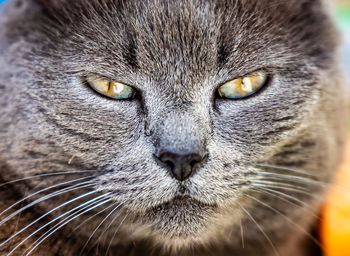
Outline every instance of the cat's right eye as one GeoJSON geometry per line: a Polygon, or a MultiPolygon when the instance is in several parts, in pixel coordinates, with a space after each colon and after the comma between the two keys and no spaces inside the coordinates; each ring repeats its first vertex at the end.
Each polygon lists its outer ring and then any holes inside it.
{"type": "Polygon", "coordinates": [[[260,70],[254,72],[227,82],[218,88],[218,93],[221,98],[232,99],[240,99],[245,98],[259,91],[265,84],[267,80],[267,74],[264,70],[260,70]]]}
{"type": "Polygon", "coordinates": [[[136,90],[132,88],[132,87],[119,82],[114,81],[107,78],[94,75],[95,76],[91,76],[87,77],[87,81],[91,88],[98,92],[99,93],[110,98],[116,99],[119,100],[132,99],[134,98],[136,94],[136,90]]]}

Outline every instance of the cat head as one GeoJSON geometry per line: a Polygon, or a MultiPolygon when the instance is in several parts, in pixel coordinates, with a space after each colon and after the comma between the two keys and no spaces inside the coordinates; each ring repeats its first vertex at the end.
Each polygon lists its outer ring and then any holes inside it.
{"type": "MultiPolygon", "coordinates": [[[[276,191],[289,194],[309,205],[320,206],[312,198],[300,192],[321,193],[325,189],[311,182],[310,175],[326,182],[332,177],[338,161],[342,124],[343,88],[337,67],[337,35],[321,1],[247,1],[243,0],[209,1],[89,1],[83,0],[73,1],[37,1],[33,12],[25,16],[16,15],[7,23],[8,57],[18,70],[2,71],[1,84],[6,74],[12,73],[1,100],[6,102],[6,109],[0,110],[2,116],[1,127],[12,125],[3,134],[2,153],[11,172],[4,177],[25,177],[35,173],[88,170],[86,181],[90,189],[104,195],[122,212],[116,222],[124,232],[135,237],[154,236],[157,241],[168,245],[183,244],[217,238],[233,229],[233,234],[239,233],[237,226],[241,221],[251,222],[251,216],[271,233],[287,224],[283,218],[261,203],[267,204],[291,218],[300,219],[303,207],[294,206],[276,198],[276,191]],[[238,80],[250,79],[259,73],[263,78],[253,92],[235,97],[223,93],[223,86],[231,86],[238,80]],[[97,86],[105,81],[111,82],[133,92],[122,99],[112,97],[97,86]]],[[[57,177],[49,180],[29,180],[29,187],[39,189],[59,182],[57,177]]]]}

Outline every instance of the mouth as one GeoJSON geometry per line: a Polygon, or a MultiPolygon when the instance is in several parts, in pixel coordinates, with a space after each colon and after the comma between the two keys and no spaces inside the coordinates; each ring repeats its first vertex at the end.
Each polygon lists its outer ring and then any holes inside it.
{"type": "Polygon", "coordinates": [[[208,203],[206,200],[192,196],[185,186],[181,185],[178,189],[177,193],[175,193],[173,197],[172,197],[168,200],[161,203],[150,208],[148,212],[152,212],[155,214],[164,211],[169,210],[179,211],[177,212],[183,211],[187,211],[192,208],[209,209],[215,209],[219,206],[215,203],[208,203]]]}
{"type": "Polygon", "coordinates": [[[173,199],[148,210],[143,217],[144,220],[152,225],[154,230],[160,232],[162,236],[170,238],[186,238],[199,236],[200,232],[205,232],[210,222],[209,220],[217,211],[218,206],[214,204],[207,204],[200,201],[189,196],[182,196],[177,195],[173,199]]]}
{"type": "Polygon", "coordinates": [[[148,212],[153,214],[156,215],[162,213],[166,214],[173,213],[176,215],[183,213],[188,213],[194,210],[194,209],[198,210],[197,213],[207,210],[214,210],[219,206],[216,204],[211,204],[205,203],[202,201],[194,198],[188,195],[176,195],[170,200],[161,204],[156,206],[149,209],[148,212]]]}
{"type": "Polygon", "coordinates": [[[189,195],[179,194],[175,196],[174,197],[174,198],[169,201],[153,208],[156,209],[160,207],[170,207],[168,206],[180,208],[183,207],[187,207],[191,205],[197,205],[203,207],[210,207],[214,208],[218,206],[216,204],[212,204],[206,203],[191,196],[189,195]]]}

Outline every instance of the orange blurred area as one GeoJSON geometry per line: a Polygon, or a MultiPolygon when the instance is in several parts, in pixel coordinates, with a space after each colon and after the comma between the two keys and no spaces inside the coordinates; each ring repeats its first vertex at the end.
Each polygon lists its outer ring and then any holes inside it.
{"type": "Polygon", "coordinates": [[[336,184],[329,195],[328,201],[325,207],[322,224],[322,238],[326,256],[350,256],[350,141],[348,141],[343,162],[340,168],[340,172],[335,183],[336,184]]]}

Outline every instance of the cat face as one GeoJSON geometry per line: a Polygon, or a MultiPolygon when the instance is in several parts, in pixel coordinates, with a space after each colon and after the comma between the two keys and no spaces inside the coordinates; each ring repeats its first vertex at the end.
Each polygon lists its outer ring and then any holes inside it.
{"type": "MultiPolygon", "coordinates": [[[[286,193],[310,206],[319,207],[319,203],[303,192],[321,194],[325,187],[316,186],[309,175],[325,182],[332,177],[340,147],[341,121],[343,97],[334,55],[336,50],[335,32],[319,1],[151,1],[79,1],[73,2],[46,1],[29,15],[27,24],[19,23],[16,18],[7,28],[12,51],[18,71],[3,71],[0,83],[7,83],[1,100],[7,104],[0,112],[3,118],[1,127],[12,127],[1,134],[5,142],[0,144],[7,165],[11,172],[2,174],[8,180],[14,177],[25,177],[36,173],[66,171],[90,171],[85,174],[87,188],[107,197],[120,215],[114,225],[132,237],[153,237],[165,244],[188,244],[195,241],[205,241],[233,231],[239,233],[238,224],[243,221],[256,232],[255,219],[270,235],[283,226],[292,229],[277,212],[281,212],[292,220],[300,219],[305,207],[293,205],[276,197],[286,193]],[[218,96],[218,89],[227,82],[257,72],[267,75],[263,87],[255,93],[242,99],[231,99],[218,96]],[[92,89],[87,82],[91,76],[98,76],[130,86],[136,91],[135,97],[122,100],[105,97],[92,89]],[[15,74],[12,78],[4,79],[10,72],[15,74]]],[[[58,183],[61,179],[53,177],[49,180],[29,180],[28,185],[32,190],[58,183]]],[[[63,200],[77,196],[85,190],[81,189],[64,196],[63,200]]],[[[106,234],[113,234],[115,229],[109,229],[106,234]]],[[[54,203],[47,202],[49,208],[53,208],[54,203]]],[[[302,221],[307,226],[313,221],[302,221]]]]}

